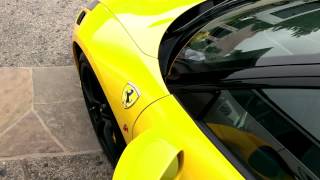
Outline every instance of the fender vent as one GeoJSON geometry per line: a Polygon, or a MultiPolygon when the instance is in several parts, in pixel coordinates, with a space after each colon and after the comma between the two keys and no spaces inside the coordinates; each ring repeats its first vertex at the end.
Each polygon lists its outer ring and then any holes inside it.
{"type": "Polygon", "coordinates": [[[84,11],[82,11],[79,16],[76,22],[79,26],[80,25],[86,14],[86,12],[84,11]]]}

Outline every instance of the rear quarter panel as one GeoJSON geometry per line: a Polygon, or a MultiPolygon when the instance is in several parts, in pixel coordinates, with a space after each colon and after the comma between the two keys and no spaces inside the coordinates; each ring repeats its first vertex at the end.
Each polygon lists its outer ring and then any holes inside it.
{"type": "MultiPolygon", "coordinates": [[[[183,159],[181,169],[178,175],[178,179],[233,179],[231,180],[240,179],[244,179],[238,171],[233,166],[222,154],[209,140],[201,131],[172,95],[159,100],[146,109],[139,117],[134,129],[133,136],[136,137],[148,130],[149,131],[153,131],[153,133],[178,149],[182,149],[183,153],[183,159]]],[[[159,149],[159,154],[155,156],[155,163],[157,158],[161,158],[161,149],[159,149]]]]}

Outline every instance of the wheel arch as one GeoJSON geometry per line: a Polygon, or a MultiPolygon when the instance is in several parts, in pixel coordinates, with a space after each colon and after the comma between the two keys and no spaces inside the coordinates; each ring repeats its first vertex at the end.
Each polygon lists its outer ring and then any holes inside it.
{"type": "Polygon", "coordinates": [[[72,46],[75,63],[79,71],[79,59],[81,52],[83,52],[96,75],[115,116],[127,143],[131,141],[132,137],[132,128],[135,121],[143,109],[156,100],[169,94],[169,92],[165,85],[161,76],[158,59],[147,55],[142,52],[119,21],[113,15],[108,9],[103,6],[98,4],[94,10],[87,13],[86,17],[80,25],[75,25],[73,36],[73,41],[72,46]],[[135,105],[127,109],[123,107],[122,98],[124,89],[128,83],[134,84],[139,90],[141,94],[135,105]]]}
{"type": "Polygon", "coordinates": [[[79,73],[79,62],[80,54],[84,52],[82,50],[81,48],[78,44],[77,42],[73,42],[72,47],[74,59],[74,62],[77,68],[77,69],[79,73]]]}

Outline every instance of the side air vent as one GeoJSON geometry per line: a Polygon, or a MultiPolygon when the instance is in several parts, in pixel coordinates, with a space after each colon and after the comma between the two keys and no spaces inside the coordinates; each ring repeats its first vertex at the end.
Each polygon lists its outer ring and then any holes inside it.
{"type": "Polygon", "coordinates": [[[84,11],[82,11],[79,16],[76,22],[79,26],[86,15],[86,12],[84,11]]]}

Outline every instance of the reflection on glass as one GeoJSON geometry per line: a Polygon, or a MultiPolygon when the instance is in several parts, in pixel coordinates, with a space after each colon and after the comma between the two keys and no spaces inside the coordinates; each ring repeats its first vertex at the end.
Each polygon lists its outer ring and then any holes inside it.
{"type": "Polygon", "coordinates": [[[197,33],[194,36],[178,55],[170,71],[172,75],[196,72],[204,72],[213,71],[221,68],[221,63],[226,64],[228,68],[245,68],[268,64],[269,58],[301,55],[320,54],[320,29],[320,1],[314,1],[297,0],[293,1],[278,1],[282,3],[266,3],[268,0],[261,0],[249,6],[251,8],[243,7],[210,22],[197,33]]]}
{"type": "Polygon", "coordinates": [[[318,122],[320,103],[320,99],[319,90],[301,89],[258,89],[256,90],[225,90],[214,92],[195,92],[175,94],[193,118],[198,121],[204,123],[213,134],[219,138],[222,142],[236,157],[259,177],[263,179],[294,179],[295,176],[301,179],[315,179],[320,177],[320,136],[319,130],[320,122],[318,122]]]}

